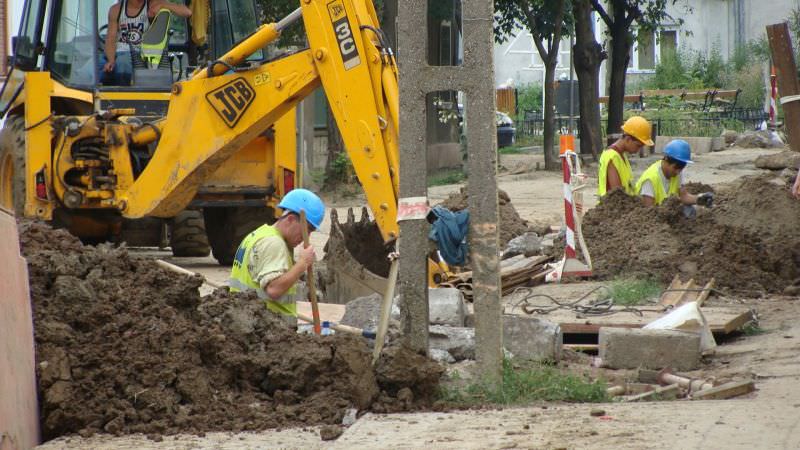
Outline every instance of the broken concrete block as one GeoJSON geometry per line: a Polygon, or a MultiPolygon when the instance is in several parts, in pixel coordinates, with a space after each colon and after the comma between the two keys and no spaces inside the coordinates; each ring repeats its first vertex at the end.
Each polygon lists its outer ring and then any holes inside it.
{"type": "MultiPolygon", "coordinates": [[[[371,295],[354,299],[346,304],[345,313],[340,322],[342,325],[346,325],[367,330],[376,330],[378,323],[383,297],[376,293],[371,295]]],[[[397,297],[392,306],[390,318],[399,321],[400,319],[400,311],[397,305],[397,297]]]]}
{"type": "Polygon", "coordinates": [[[442,363],[446,363],[450,364],[456,362],[455,358],[448,352],[441,349],[431,348],[429,350],[430,358],[435,361],[442,363]]]}
{"type": "Polygon", "coordinates": [[[437,325],[432,325],[429,329],[429,348],[432,350],[437,349],[446,351],[450,353],[456,361],[475,358],[475,331],[473,328],[459,327],[453,327],[437,325]]]}
{"type": "Polygon", "coordinates": [[[509,241],[504,252],[503,253],[501,259],[506,259],[517,255],[532,256],[540,253],[542,246],[540,237],[534,232],[527,232],[514,238],[509,241]]]}
{"type": "Polygon", "coordinates": [[[464,325],[466,310],[465,303],[461,291],[455,288],[431,288],[429,291],[429,322],[433,325],[442,325],[458,327],[463,327],[464,325]]]}
{"type": "Polygon", "coordinates": [[[700,365],[701,355],[700,336],[696,334],[670,330],[652,330],[602,327],[599,332],[599,356],[606,367],[617,369],[630,369],[639,368],[660,369],[666,367],[671,367],[678,370],[694,370],[700,365]]]}
{"type": "Polygon", "coordinates": [[[505,315],[503,319],[503,341],[505,349],[513,354],[515,358],[540,361],[544,360],[559,361],[563,342],[563,335],[559,325],[548,321],[532,317],[505,315]]]}

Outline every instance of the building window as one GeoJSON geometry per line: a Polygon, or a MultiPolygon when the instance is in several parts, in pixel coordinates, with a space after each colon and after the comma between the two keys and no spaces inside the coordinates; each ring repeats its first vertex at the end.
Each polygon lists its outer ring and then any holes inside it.
{"type": "Polygon", "coordinates": [[[655,45],[653,33],[639,33],[637,49],[638,63],[638,69],[643,70],[651,70],[655,69],[655,45]]]}
{"type": "Polygon", "coordinates": [[[636,71],[653,71],[665,54],[676,51],[678,43],[677,29],[667,29],[658,32],[658,38],[656,41],[656,32],[639,32],[638,37],[632,52],[629,64],[629,70],[636,71]]]}

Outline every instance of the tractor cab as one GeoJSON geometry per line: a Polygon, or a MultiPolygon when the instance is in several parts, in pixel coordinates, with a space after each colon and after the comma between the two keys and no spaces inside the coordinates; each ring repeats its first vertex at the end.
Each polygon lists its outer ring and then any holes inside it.
{"type": "MultiPolygon", "coordinates": [[[[183,18],[163,9],[148,21],[141,35],[141,45],[130,46],[126,56],[129,60],[116,62],[130,68],[131,76],[121,80],[114,80],[103,70],[105,41],[107,37],[109,10],[118,0],[26,0],[19,32],[13,39],[14,53],[13,68],[1,95],[0,110],[4,115],[21,83],[12,81],[22,79],[19,72],[47,71],[55,83],[77,98],[71,100],[88,100],[93,109],[136,108],[137,115],[158,116],[166,114],[166,98],[174,82],[187,78],[198,67],[222,55],[236,43],[253,32],[258,26],[254,0],[182,0],[193,13],[189,18],[183,18]],[[89,98],[74,90],[89,93],[89,98]]],[[[66,109],[73,113],[86,113],[87,104],[66,109]]],[[[264,60],[263,50],[251,56],[250,60],[264,60]]]]}

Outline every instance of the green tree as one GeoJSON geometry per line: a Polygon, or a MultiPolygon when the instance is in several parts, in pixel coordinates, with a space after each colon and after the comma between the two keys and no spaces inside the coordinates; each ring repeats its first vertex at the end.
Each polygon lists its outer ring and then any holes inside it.
{"type": "Polygon", "coordinates": [[[579,82],[580,148],[581,154],[586,155],[590,154],[596,159],[602,147],[601,118],[598,100],[599,92],[599,74],[601,62],[607,58],[607,54],[603,48],[597,41],[594,34],[594,21],[592,15],[592,6],[590,0],[572,0],[575,25],[575,43],[573,47],[573,60],[576,74],[579,82]]]}
{"type": "Polygon", "coordinates": [[[558,62],[559,48],[562,37],[571,33],[572,21],[570,0],[495,0],[495,40],[499,43],[505,42],[517,32],[520,26],[530,32],[538,53],[545,66],[544,99],[544,148],[545,170],[557,170],[560,166],[555,146],[555,73],[558,62]]]}
{"type": "MultiPolygon", "coordinates": [[[[663,21],[669,17],[666,11],[668,4],[676,4],[678,0],[608,0],[604,2],[600,0],[591,0],[594,9],[606,25],[610,39],[610,70],[608,120],[607,133],[617,133],[622,125],[626,74],[630,59],[631,48],[637,37],[637,32],[652,32],[658,29],[663,21]]],[[[683,23],[683,19],[675,19],[679,24],[683,23]]]]}

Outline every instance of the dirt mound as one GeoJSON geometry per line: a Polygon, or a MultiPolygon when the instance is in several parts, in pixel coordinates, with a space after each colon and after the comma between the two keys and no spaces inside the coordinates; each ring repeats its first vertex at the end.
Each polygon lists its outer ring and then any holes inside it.
{"type": "MultiPolygon", "coordinates": [[[[529,225],[525,220],[521,218],[513,205],[509,196],[505,191],[498,189],[499,211],[499,238],[500,250],[504,249],[508,242],[512,239],[530,230],[529,225]]],[[[440,204],[451,211],[459,211],[468,208],[468,197],[465,188],[461,188],[460,193],[453,193],[440,204]]]]}
{"type": "Polygon", "coordinates": [[[781,179],[774,176],[766,175],[745,178],[739,183],[724,186],[715,200],[714,216],[719,222],[729,225],[743,228],[751,232],[763,235],[769,235],[770,239],[784,238],[788,246],[800,241],[800,202],[791,196],[789,187],[781,179]]]}
{"type": "Polygon", "coordinates": [[[674,197],[655,209],[647,208],[637,199],[616,191],[609,194],[599,205],[588,212],[584,218],[583,229],[593,260],[595,273],[603,278],[625,275],[650,276],[667,284],[678,273],[684,278],[693,277],[698,283],[704,283],[714,276],[720,289],[753,296],[761,292],[778,292],[791,283],[798,275],[796,261],[800,251],[797,241],[785,243],[771,234],[760,233],[753,227],[748,228],[735,223],[726,211],[736,210],[736,217],[748,217],[756,214],[774,216],[771,208],[758,212],[761,207],[751,208],[743,201],[738,205],[731,202],[728,196],[718,196],[717,205],[712,211],[700,210],[697,218],[693,220],[683,217],[679,201],[674,197]]]}
{"type": "Polygon", "coordinates": [[[430,404],[442,368],[403,349],[386,353],[374,371],[370,363],[370,353],[363,338],[342,334],[323,337],[296,334],[270,313],[256,297],[217,290],[213,295],[201,298],[197,289],[202,279],[174,274],[157,266],[153,261],[132,257],[126,249],[103,245],[85,248],[72,236],[36,223],[22,223],[20,240],[28,262],[34,315],[38,381],[43,439],[74,433],[89,435],[96,432],[162,434],[190,432],[255,430],[293,425],[339,424],[347,408],[386,410],[407,410],[430,404]],[[402,374],[390,368],[413,362],[417,370],[402,374]],[[398,383],[410,390],[398,390],[398,383]]]}

